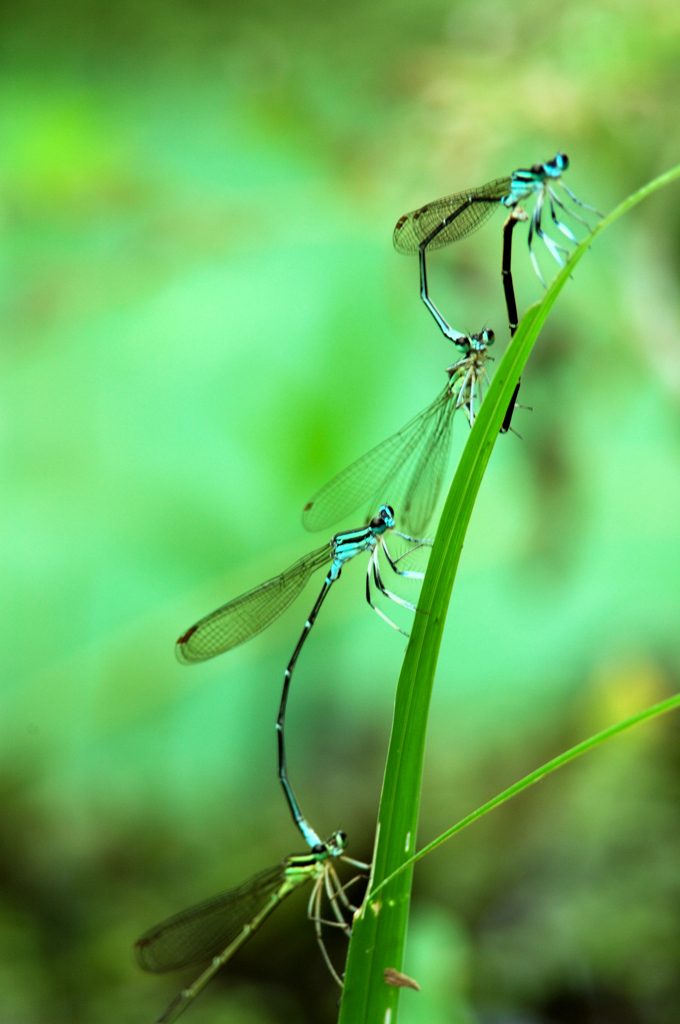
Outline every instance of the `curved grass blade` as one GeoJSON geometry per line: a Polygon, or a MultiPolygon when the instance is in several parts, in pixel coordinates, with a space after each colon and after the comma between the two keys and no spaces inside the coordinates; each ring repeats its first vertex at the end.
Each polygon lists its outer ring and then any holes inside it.
{"type": "MultiPolygon", "coordinates": [[[[409,859],[409,849],[416,837],[425,739],[431,691],[454,578],[472,510],[500,426],[516,384],[550,309],[580,260],[596,238],[621,215],[661,187],[680,177],[679,165],[632,194],[595,227],[589,238],[579,244],[564,268],[555,277],[541,302],[528,309],[493,379],[463,453],[443,511],[420,598],[419,607],[398,684],[392,730],[381,799],[373,872],[373,891],[409,859]]],[[[377,900],[365,900],[360,915],[355,916],[339,1024],[372,1024],[376,1021],[396,1023],[399,989],[384,985],[384,969],[401,967],[409,908],[413,865],[408,866],[384,886],[377,900]]]]}
{"type": "Polygon", "coordinates": [[[598,732],[553,758],[506,789],[447,829],[402,864],[368,894],[371,899],[386,885],[408,868],[476,821],[525,790],[534,785],[542,779],[599,746],[635,726],[680,707],[680,692],[627,718],[598,732]]]}

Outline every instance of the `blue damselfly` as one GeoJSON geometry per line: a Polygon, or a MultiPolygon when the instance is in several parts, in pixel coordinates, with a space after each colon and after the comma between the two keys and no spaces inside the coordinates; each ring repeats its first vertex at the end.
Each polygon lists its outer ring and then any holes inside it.
{"type": "Polygon", "coordinates": [[[136,962],[145,970],[156,973],[168,972],[208,960],[212,961],[191,986],[181,991],[155,1024],[171,1024],[281,903],[294,891],[309,882],[314,883],[308,905],[308,916],[314,923],[316,938],[325,961],[335,981],[342,987],[342,980],[331,961],[323,941],[322,924],[340,928],[348,937],[352,930],[347,918],[356,911],[345,892],[362,874],[342,885],[333,862],[341,860],[366,872],[370,866],[346,856],[347,835],[338,830],[325,842],[321,842],[307,854],[287,856],[279,865],[257,873],[238,887],[221,893],[176,914],[146,931],[134,945],[136,962]],[[324,920],[321,916],[323,895],[328,899],[335,921],[324,920]]]}
{"type": "Polygon", "coordinates": [[[533,266],[540,280],[544,283],[532,246],[534,232],[541,239],[550,253],[560,266],[564,265],[563,255],[568,256],[568,249],[554,241],[542,228],[542,217],[544,206],[547,201],[553,223],[570,242],[577,244],[577,239],[569,227],[558,219],[556,207],[591,230],[587,221],[565,205],[556,192],[554,185],[558,184],[574,204],[595,214],[601,216],[594,208],[580,201],[561,180],[561,175],[568,169],[569,161],[565,153],[558,153],[552,161],[515,171],[508,177],[496,179],[480,187],[443,197],[400,217],[395,227],[393,238],[395,248],[401,253],[412,255],[441,248],[466,237],[478,229],[500,205],[510,210],[523,200],[536,195],[536,204],[529,220],[528,244],[533,266]]]}
{"type": "MultiPolygon", "coordinates": [[[[542,240],[549,252],[561,267],[569,251],[549,236],[542,228],[542,216],[546,200],[554,224],[570,242],[577,244],[578,240],[570,228],[558,219],[556,206],[591,231],[587,221],[565,205],[557,194],[554,185],[558,184],[575,205],[601,216],[594,208],[580,201],[560,178],[570,165],[567,155],[559,152],[552,161],[515,171],[508,177],[496,179],[480,187],[443,197],[400,217],[394,229],[393,239],[396,250],[407,255],[419,254],[421,298],[445,336],[455,342],[457,332],[453,331],[429,296],[426,265],[426,251],[438,249],[466,237],[478,229],[500,205],[513,211],[504,226],[502,277],[511,338],[517,329],[518,318],[511,271],[512,232],[518,219],[529,220],[528,245],[533,266],[541,282],[545,285],[532,245],[534,233],[542,240]],[[533,195],[537,198],[530,218],[517,204],[533,195]]],[[[509,429],[520,385],[519,380],[500,429],[503,434],[509,429]]]]}
{"type": "Polygon", "coordinates": [[[178,660],[185,665],[203,661],[225,652],[257,635],[282,614],[302,590],[314,572],[330,563],[322,588],[286,668],[276,728],[278,739],[278,776],[295,823],[312,850],[321,845],[322,841],[303,816],[288,779],[285,748],[285,715],[292,674],[303,646],[332,585],[338,580],[345,564],[361,552],[369,552],[366,582],[366,599],[371,608],[396,630],[407,636],[372,600],[371,582],[382,595],[413,612],[416,606],[388,590],[382,578],[378,554],[382,551],[394,573],[405,578],[423,579],[423,572],[402,570],[396,565],[404,555],[394,560],[387,547],[384,535],[388,530],[411,544],[407,554],[420,547],[432,545],[430,540],[418,540],[394,529],[395,521],[393,508],[383,504],[369,524],[361,529],[341,532],[334,536],[329,543],[303,557],[282,573],[229,602],[203,618],[189,629],[178,639],[175,649],[178,660]]]}

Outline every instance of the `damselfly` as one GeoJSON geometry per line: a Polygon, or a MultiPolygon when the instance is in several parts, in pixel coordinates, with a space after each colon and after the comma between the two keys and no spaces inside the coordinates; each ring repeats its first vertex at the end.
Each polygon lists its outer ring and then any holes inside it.
{"type": "Polygon", "coordinates": [[[329,543],[305,556],[284,572],[222,606],[188,629],[177,641],[175,650],[178,660],[185,664],[200,662],[227,651],[260,633],[287,608],[301,591],[313,573],[330,562],[330,566],[319,595],[309,616],[285,671],[283,689],[276,726],[278,739],[278,775],[294,820],[312,850],[323,843],[303,816],[288,780],[285,749],[285,718],[290,682],[299,655],[327,595],[348,561],[361,552],[369,552],[366,582],[366,599],[371,608],[395,629],[408,636],[372,602],[371,580],[378,591],[401,606],[415,611],[415,605],[388,590],[382,579],[379,558],[381,549],[394,573],[405,578],[423,579],[423,572],[400,570],[397,564],[404,555],[392,559],[383,535],[389,530],[412,545],[407,553],[432,542],[428,540],[417,540],[394,529],[395,521],[393,508],[382,504],[378,513],[365,528],[337,533],[329,543]]]}
{"type": "MultiPolygon", "coordinates": [[[[426,263],[426,251],[441,248],[474,232],[501,205],[514,211],[504,225],[503,240],[502,277],[511,338],[517,329],[518,317],[511,270],[512,233],[518,219],[529,220],[528,245],[533,266],[540,280],[545,285],[532,245],[534,233],[543,241],[553,258],[563,267],[568,250],[553,240],[542,228],[542,213],[547,199],[553,222],[563,235],[575,245],[578,241],[569,227],[557,218],[556,206],[590,230],[590,225],[573,210],[566,207],[555,191],[553,183],[557,183],[577,206],[601,216],[594,208],[580,201],[560,179],[570,164],[567,155],[559,152],[552,161],[517,170],[509,177],[494,180],[480,187],[444,197],[400,217],[394,229],[393,241],[398,252],[411,255],[419,254],[421,298],[445,336],[456,343],[457,332],[451,328],[429,296],[426,263]],[[537,198],[530,219],[517,203],[533,195],[537,198]]],[[[519,380],[499,431],[504,434],[509,429],[520,386],[519,380]]]]}
{"type": "Polygon", "coordinates": [[[446,370],[449,380],[437,398],[396,433],[379,444],[339,473],[315,494],[305,507],[302,518],[304,527],[313,532],[327,527],[367,504],[370,513],[377,503],[376,498],[382,495],[399,510],[400,520],[409,531],[417,535],[425,529],[437,502],[448,463],[454,414],[462,408],[471,426],[476,416],[475,403],[481,402],[488,377],[485,364],[491,357],[487,350],[494,340],[494,331],[486,330],[474,336],[458,335],[455,342],[466,354],[446,370]]]}
{"type": "Polygon", "coordinates": [[[558,184],[574,204],[595,214],[601,216],[594,208],[580,201],[560,179],[569,166],[568,156],[559,152],[552,161],[515,171],[508,177],[496,179],[480,187],[443,197],[400,217],[395,227],[393,237],[395,248],[401,253],[414,255],[425,250],[434,250],[466,237],[478,229],[500,205],[511,209],[521,201],[536,195],[536,204],[530,218],[528,244],[533,266],[544,284],[532,245],[534,233],[539,237],[558,264],[564,265],[563,254],[568,256],[568,250],[554,241],[542,228],[542,217],[544,206],[547,201],[553,223],[570,242],[577,244],[577,240],[570,228],[558,219],[556,207],[589,229],[587,221],[565,205],[557,194],[553,183],[558,184]]]}
{"type": "Polygon", "coordinates": [[[349,937],[351,928],[347,918],[357,910],[349,901],[345,890],[362,875],[355,876],[349,883],[341,884],[333,862],[341,860],[365,871],[369,866],[344,855],[348,839],[343,831],[339,831],[306,854],[288,856],[279,865],[258,873],[236,888],[221,893],[175,915],[148,930],[134,945],[136,962],[145,970],[157,973],[168,972],[211,959],[210,964],[192,984],[177,996],[158,1020],[156,1024],[171,1024],[289,894],[311,881],[313,885],[308,905],[308,916],[314,923],[316,938],[327,966],[336,982],[342,987],[342,980],[331,961],[323,941],[322,924],[342,929],[349,937]],[[334,921],[325,921],[321,916],[324,893],[328,900],[334,917],[334,921]]]}

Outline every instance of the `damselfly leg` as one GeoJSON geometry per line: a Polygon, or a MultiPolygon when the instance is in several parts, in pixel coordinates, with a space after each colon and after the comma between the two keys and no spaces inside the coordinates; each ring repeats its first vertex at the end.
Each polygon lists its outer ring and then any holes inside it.
{"type": "Polygon", "coordinates": [[[531,219],[528,234],[528,246],[533,267],[543,286],[547,287],[539,266],[532,244],[534,232],[541,240],[560,267],[565,265],[564,257],[568,258],[569,250],[552,239],[542,228],[541,224],[544,201],[544,192],[538,196],[531,219]]]}
{"type": "MultiPolygon", "coordinates": [[[[323,936],[322,926],[338,928],[345,932],[348,940],[351,936],[351,925],[346,919],[345,914],[339,904],[342,903],[346,913],[356,914],[358,908],[351,904],[346,895],[346,890],[358,881],[367,877],[365,874],[357,875],[342,885],[333,865],[329,864],[323,878],[317,879],[308,904],[308,918],[314,922],[316,939],[329,972],[339,986],[343,988],[343,979],[336,970],[329,955],[323,936]],[[335,921],[321,917],[322,898],[322,884],[329,904],[335,916],[335,921]]],[[[369,865],[364,865],[367,870],[369,865]]]]}

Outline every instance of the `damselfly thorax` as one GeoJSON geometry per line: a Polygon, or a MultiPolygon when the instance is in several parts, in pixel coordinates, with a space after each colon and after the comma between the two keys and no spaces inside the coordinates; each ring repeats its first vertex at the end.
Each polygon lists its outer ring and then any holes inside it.
{"type": "Polygon", "coordinates": [[[456,409],[462,408],[472,427],[476,414],[476,409],[483,398],[483,388],[490,383],[485,363],[493,358],[488,352],[488,346],[494,342],[494,331],[488,330],[474,337],[468,354],[445,370],[449,377],[448,391],[455,400],[456,409]]]}

